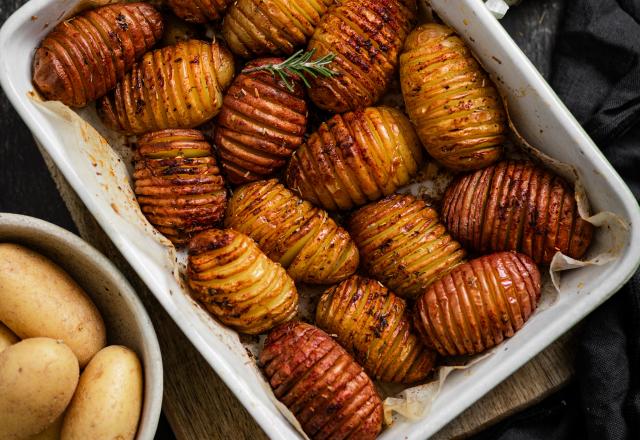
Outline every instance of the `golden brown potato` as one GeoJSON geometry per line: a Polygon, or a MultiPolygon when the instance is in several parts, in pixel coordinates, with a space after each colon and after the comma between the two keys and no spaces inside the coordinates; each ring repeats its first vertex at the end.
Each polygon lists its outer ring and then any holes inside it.
{"type": "Polygon", "coordinates": [[[212,21],[220,19],[228,7],[232,2],[232,0],[168,0],[168,3],[174,14],[186,21],[190,22],[203,24],[212,21]]]}
{"type": "MultiPolygon", "coordinates": [[[[238,184],[254,181],[268,176],[278,169],[284,166],[294,150],[302,144],[307,122],[307,107],[301,80],[291,79],[294,91],[289,91],[283,82],[270,73],[263,71],[238,74],[226,94],[221,111],[217,118],[215,137],[215,143],[220,155],[222,168],[231,183],[238,184]]],[[[246,64],[245,70],[271,63],[280,63],[283,59],[273,58],[265,58],[246,64]]]]}
{"type": "Polygon", "coordinates": [[[294,283],[281,266],[268,258],[258,247],[252,239],[241,233],[228,228],[228,230],[212,230],[196,235],[189,244],[188,280],[195,297],[215,316],[225,324],[240,332],[250,334],[261,334],[279,324],[296,317],[298,308],[298,294],[294,283]]]}
{"type": "Polygon", "coordinates": [[[214,227],[224,216],[227,198],[226,190],[210,146],[200,131],[189,129],[169,129],[147,134],[139,139],[133,176],[136,195],[142,211],[150,222],[164,235],[177,245],[185,244],[195,233],[214,227]]]}
{"type": "Polygon", "coordinates": [[[114,91],[101,99],[98,104],[98,111],[105,124],[115,130],[130,134],[140,134],[170,128],[193,128],[210,120],[218,113],[222,105],[222,93],[231,81],[234,71],[232,55],[218,43],[209,43],[197,40],[188,40],[147,53],[117,85],[114,91]]]}
{"type": "Polygon", "coordinates": [[[104,95],[116,85],[133,66],[136,60],[151,48],[161,37],[163,32],[163,21],[161,16],[151,5],[144,3],[118,3],[87,11],[71,19],[58,24],[44,39],[35,54],[33,68],[33,83],[46,99],[61,101],[69,106],[80,107],[104,95]]]}
{"type": "Polygon", "coordinates": [[[447,167],[458,170],[478,169],[487,166],[500,158],[507,131],[507,120],[501,98],[492,81],[475,59],[465,43],[447,26],[431,23],[416,28],[407,39],[400,60],[400,75],[402,90],[407,112],[414,123],[424,146],[433,157],[447,167]]]}
{"type": "Polygon", "coordinates": [[[444,356],[475,354],[495,346],[518,331],[534,312],[540,297],[541,283],[539,270],[531,259],[525,255],[511,252],[504,252],[483,256],[458,266],[446,275],[434,282],[417,301],[414,322],[425,343],[444,356]]]}
{"type": "Polygon", "coordinates": [[[426,379],[433,369],[436,357],[435,352],[427,349],[413,331],[410,318],[406,312],[406,303],[378,282],[355,275],[326,291],[322,296],[317,307],[315,319],[319,327],[336,338],[338,342],[350,352],[371,377],[387,382],[404,383],[412,383],[426,379]]]}
{"type": "Polygon", "coordinates": [[[396,293],[405,298],[414,299],[420,294],[434,281],[463,261],[465,254],[459,243],[454,240],[439,221],[437,212],[412,195],[393,194],[378,202],[365,206],[354,213],[350,219],[349,230],[360,251],[364,266],[371,276],[382,282],[396,293]]]}
{"type": "Polygon", "coordinates": [[[319,284],[331,284],[341,281],[354,273],[358,266],[359,261],[358,250],[347,232],[333,221],[325,211],[314,207],[309,203],[300,199],[274,179],[266,181],[259,181],[245,185],[236,190],[230,200],[225,221],[226,225],[246,234],[255,240],[259,246],[271,259],[280,263],[295,281],[319,284]]]}
{"type": "Polygon", "coordinates": [[[557,251],[576,259],[583,256],[591,241],[593,226],[580,218],[574,194],[564,179],[529,162],[505,161],[459,178],[448,187],[443,200],[442,218],[453,236],[469,249],[481,253],[508,250],[517,251],[529,256],[538,264],[549,264],[557,251]]]}
{"type": "Polygon", "coordinates": [[[229,9],[224,19],[222,30],[223,37],[233,52],[238,55],[247,58],[269,54],[277,55],[292,54],[296,48],[304,45],[312,34],[320,18],[336,0],[237,0],[229,9]]]}
{"type": "Polygon", "coordinates": [[[416,5],[415,0],[344,0],[322,17],[308,45],[309,50],[316,50],[315,59],[319,58],[331,52],[337,55],[329,67],[340,74],[331,78],[319,77],[312,82],[312,86],[309,90],[309,96],[318,107],[337,113],[367,107],[377,102],[383,94],[391,81],[398,61],[398,55],[405,39],[411,28],[415,15],[416,5]]]}
{"type": "Polygon", "coordinates": [[[422,148],[411,123],[399,110],[387,107],[371,107],[366,109],[335,116],[320,126],[319,130],[311,135],[306,143],[295,152],[290,161],[286,174],[287,186],[306,200],[330,210],[349,209],[378,199],[393,192],[398,188],[408,183],[418,171],[423,162],[422,148]]]}
{"type": "Polygon", "coordinates": [[[264,348],[260,356],[260,363],[277,398],[288,407],[298,420],[306,434],[313,440],[344,439],[374,440],[382,428],[382,402],[371,380],[362,369],[344,349],[323,331],[308,324],[297,322],[288,322],[274,329],[267,337],[264,348]]]}

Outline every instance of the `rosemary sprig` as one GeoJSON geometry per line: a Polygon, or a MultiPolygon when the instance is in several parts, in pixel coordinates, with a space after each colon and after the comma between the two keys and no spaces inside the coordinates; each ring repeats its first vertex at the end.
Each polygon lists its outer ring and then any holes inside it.
{"type": "Polygon", "coordinates": [[[333,53],[329,53],[313,61],[311,59],[315,53],[315,48],[307,52],[300,50],[295,53],[283,62],[276,64],[267,64],[243,70],[242,73],[249,73],[259,71],[266,71],[271,73],[274,77],[277,76],[281,79],[289,91],[294,91],[293,83],[288,78],[295,76],[300,78],[307,88],[311,86],[306,75],[316,78],[319,76],[332,77],[339,73],[327,67],[337,56],[333,53]]]}

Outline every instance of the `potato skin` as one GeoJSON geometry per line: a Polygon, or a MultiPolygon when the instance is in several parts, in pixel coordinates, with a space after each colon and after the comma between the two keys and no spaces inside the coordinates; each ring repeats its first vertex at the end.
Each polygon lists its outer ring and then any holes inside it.
{"type": "Polygon", "coordinates": [[[290,55],[299,47],[305,44],[312,34],[321,17],[336,0],[237,0],[229,9],[224,19],[221,35],[235,54],[245,58],[250,58],[262,55],[290,55]]]}
{"type": "Polygon", "coordinates": [[[451,272],[434,282],[416,302],[414,322],[426,345],[435,349],[443,356],[468,355],[482,352],[513,336],[524,324],[534,312],[540,297],[541,286],[540,273],[534,262],[525,255],[512,252],[502,252],[483,256],[456,267],[451,272]]]}
{"type": "Polygon", "coordinates": [[[225,324],[240,332],[250,334],[261,334],[281,323],[293,319],[298,313],[298,295],[294,282],[280,265],[272,261],[261,251],[253,240],[242,233],[229,229],[206,231],[194,237],[189,244],[188,281],[195,297],[215,316],[225,324]]]}
{"type": "Polygon", "coordinates": [[[15,344],[0,353],[0,437],[4,440],[18,440],[37,434],[47,428],[62,414],[72,397],[78,381],[79,371],[78,360],[70,348],[61,341],[48,338],[29,338],[15,344]]]}
{"type": "Polygon", "coordinates": [[[342,347],[323,331],[311,325],[299,322],[288,322],[274,329],[267,337],[259,361],[277,398],[288,407],[297,418],[306,434],[313,440],[333,439],[338,440],[344,439],[373,440],[382,429],[382,402],[371,380],[364,371],[342,347]]]}
{"type": "Polygon", "coordinates": [[[232,2],[232,0],[168,0],[168,4],[176,16],[177,16],[188,22],[203,24],[220,19],[228,7],[232,2]]]}
{"type": "Polygon", "coordinates": [[[318,107],[336,113],[340,113],[370,106],[379,100],[392,80],[402,45],[412,26],[416,13],[416,0],[343,0],[339,5],[332,8],[322,17],[308,45],[308,50],[316,50],[315,58],[319,58],[331,52],[335,53],[336,57],[329,67],[340,74],[331,78],[321,77],[313,80],[309,93],[310,98],[318,107]]]}
{"type": "Polygon", "coordinates": [[[126,347],[113,345],[104,348],[94,356],[82,373],[75,393],[65,414],[61,432],[61,440],[111,439],[134,440],[141,412],[143,393],[143,376],[142,367],[136,354],[126,347]]]}
{"type": "Polygon", "coordinates": [[[188,40],[147,53],[117,85],[115,89],[98,102],[98,111],[101,118],[108,127],[127,134],[140,134],[170,128],[194,128],[212,119],[219,111],[222,105],[222,93],[231,81],[234,72],[233,59],[229,51],[218,43],[209,43],[198,40],[188,40]]]}
{"type": "Polygon", "coordinates": [[[432,157],[447,167],[457,170],[468,170],[482,168],[498,160],[502,154],[502,144],[506,139],[507,119],[501,98],[494,84],[462,40],[447,26],[431,23],[417,27],[405,41],[404,51],[400,57],[400,75],[402,90],[407,112],[416,126],[422,142],[432,157]]]}
{"type": "Polygon", "coordinates": [[[334,116],[309,137],[306,143],[294,153],[287,168],[286,181],[288,187],[305,199],[328,210],[351,209],[390,194],[400,187],[407,184],[423,164],[424,158],[421,144],[410,121],[399,110],[387,107],[370,107],[365,109],[334,116]]]}
{"type": "Polygon", "coordinates": [[[577,259],[584,255],[592,238],[593,226],[580,218],[574,194],[564,179],[530,162],[504,161],[495,165],[461,177],[450,185],[445,192],[442,212],[443,220],[453,236],[469,249],[481,253],[509,250],[517,251],[529,256],[538,264],[549,264],[557,251],[577,259]]]}
{"type": "Polygon", "coordinates": [[[153,225],[176,245],[186,244],[195,233],[214,227],[223,219],[227,200],[226,189],[210,145],[200,131],[189,129],[169,129],[145,135],[139,139],[133,174],[135,191],[141,210],[153,225]]]}
{"type": "Polygon", "coordinates": [[[317,284],[331,284],[336,283],[352,275],[357,269],[359,262],[358,250],[346,230],[336,224],[334,220],[328,217],[327,212],[312,206],[309,202],[303,201],[276,181],[275,179],[247,184],[237,189],[230,200],[225,221],[225,225],[244,233],[255,240],[265,254],[285,267],[288,273],[295,281],[317,284]]]}
{"type": "Polygon", "coordinates": [[[364,266],[370,275],[383,283],[400,296],[409,299],[414,299],[419,295],[434,281],[464,260],[465,252],[459,243],[452,238],[438,218],[437,212],[412,195],[395,194],[360,209],[353,214],[349,223],[349,230],[359,249],[364,266]]]}
{"type": "Polygon", "coordinates": [[[70,106],[81,107],[102,96],[115,87],[116,83],[131,69],[137,59],[150,49],[162,36],[164,24],[161,15],[150,4],[142,3],[120,3],[101,7],[84,12],[55,26],[42,42],[35,53],[33,67],[33,83],[47,100],[58,100],[70,106]]]}
{"type": "Polygon", "coordinates": [[[20,340],[12,331],[1,322],[0,323],[0,353],[5,349],[10,346],[16,343],[20,340]]]}
{"type": "MultiPolygon", "coordinates": [[[[217,118],[215,134],[215,145],[220,155],[222,168],[231,183],[240,184],[258,180],[266,177],[285,165],[288,158],[303,142],[307,124],[307,106],[301,81],[297,79],[292,79],[293,91],[289,91],[284,83],[273,75],[264,71],[238,74],[226,93],[221,111],[217,118]]],[[[283,62],[283,58],[264,58],[247,64],[244,69],[250,69],[266,64],[283,62]]]]}
{"type": "Polygon", "coordinates": [[[73,351],[82,367],[105,345],[106,337],[105,325],[99,312],[93,302],[76,282],[56,264],[47,258],[21,245],[0,242],[0,320],[22,339],[40,336],[63,340],[73,351]]]}
{"type": "Polygon", "coordinates": [[[315,319],[318,326],[329,334],[334,335],[339,343],[349,351],[371,377],[386,382],[405,383],[407,384],[425,380],[432,371],[436,358],[435,352],[426,348],[413,330],[410,315],[406,309],[406,302],[377,281],[355,275],[324,292],[317,306],[315,319]]]}

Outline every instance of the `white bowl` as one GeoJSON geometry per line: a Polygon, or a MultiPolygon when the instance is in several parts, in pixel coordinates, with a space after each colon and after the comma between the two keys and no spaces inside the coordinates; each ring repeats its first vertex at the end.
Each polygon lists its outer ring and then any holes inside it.
{"type": "Polygon", "coordinates": [[[35,218],[13,214],[0,213],[0,242],[10,242],[23,245],[46,256],[59,265],[86,291],[98,308],[105,322],[107,333],[107,343],[123,345],[135,351],[143,364],[144,376],[143,407],[136,440],[150,440],[154,438],[161,410],[163,390],[163,370],[161,354],[156,334],[147,312],[129,283],[109,260],[79,237],[55,225],[35,218]]]}

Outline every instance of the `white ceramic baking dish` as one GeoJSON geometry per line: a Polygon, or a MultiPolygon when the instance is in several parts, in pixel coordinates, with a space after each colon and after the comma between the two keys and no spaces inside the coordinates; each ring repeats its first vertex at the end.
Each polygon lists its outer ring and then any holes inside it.
{"type": "MultiPolygon", "coordinates": [[[[413,422],[399,420],[382,434],[381,439],[425,438],[433,434],[560,336],[620,288],[636,269],[640,260],[640,210],[631,192],[536,70],[480,0],[432,0],[431,4],[438,14],[464,37],[507,95],[512,117],[526,139],[544,152],[562,161],[574,164],[581,173],[594,211],[612,211],[630,222],[629,240],[623,247],[615,264],[588,267],[564,273],[559,298],[552,306],[537,313],[517,335],[500,346],[496,352],[464,372],[452,373],[426,418],[413,422]]],[[[271,438],[294,439],[300,436],[278,410],[250,362],[231,348],[232,331],[215,330],[184,295],[174,294],[179,287],[174,278],[154,259],[157,243],[132,239],[132,226],[110,206],[109,190],[100,184],[93,169],[96,165],[77,151],[65,147],[65,127],[27,98],[31,89],[31,62],[34,49],[49,29],[78,4],[80,0],[31,0],[7,21],[0,32],[0,83],[18,112],[109,236],[184,332],[271,438]]],[[[601,231],[591,248],[603,249],[610,237],[601,231]]]]}

